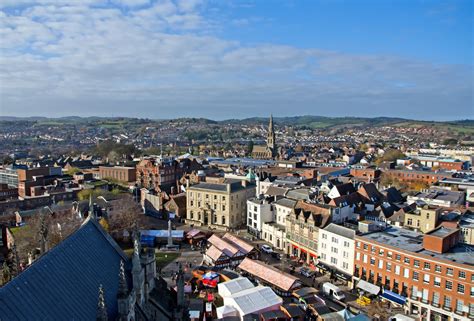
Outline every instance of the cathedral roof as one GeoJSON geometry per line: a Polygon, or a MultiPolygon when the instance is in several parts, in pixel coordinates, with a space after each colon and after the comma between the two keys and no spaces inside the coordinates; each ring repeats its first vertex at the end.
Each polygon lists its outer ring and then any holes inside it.
{"type": "Polygon", "coordinates": [[[104,292],[106,308],[109,319],[114,320],[117,314],[117,295],[119,288],[119,271],[121,259],[128,263],[128,258],[111,237],[102,228],[95,220],[89,219],[80,228],[58,245],[42,256],[23,272],[0,289],[0,315],[2,319],[11,321],[20,320],[95,320],[97,312],[98,289],[101,284],[104,292]]]}

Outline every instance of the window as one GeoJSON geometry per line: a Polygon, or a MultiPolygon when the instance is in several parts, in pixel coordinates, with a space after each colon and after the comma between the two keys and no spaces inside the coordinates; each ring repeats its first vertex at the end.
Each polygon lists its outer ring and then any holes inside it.
{"type": "Polygon", "coordinates": [[[379,250],[379,255],[382,256],[384,255],[384,250],[382,249],[379,250]]]}
{"type": "Polygon", "coordinates": [[[222,216],[222,225],[223,225],[227,224],[225,222],[225,216],[222,216]]]}
{"type": "Polygon", "coordinates": [[[395,261],[400,261],[401,259],[401,258],[400,254],[396,254],[395,259],[397,260],[395,261]]]}
{"type": "Polygon", "coordinates": [[[452,285],[453,287],[452,281],[450,281],[446,280],[445,287],[447,290],[452,290],[452,285]]]}
{"type": "Polygon", "coordinates": [[[444,304],[443,304],[445,308],[451,308],[451,298],[447,296],[445,296],[444,299],[444,304]]]}
{"type": "Polygon", "coordinates": [[[343,251],[343,256],[344,258],[348,258],[349,256],[348,252],[347,251],[343,251]]]}
{"type": "Polygon", "coordinates": [[[396,275],[400,275],[400,266],[396,265],[395,268],[395,273],[396,275]]]}
{"type": "Polygon", "coordinates": [[[471,286],[470,296],[474,296],[474,286],[471,286]]]}
{"type": "Polygon", "coordinates": [[[404,269],[404,276],[405,278],[409,278],[409,269],[405,268],[404,269]]]}
{"type": "Polygon", "coordinates": [[[371,249],[371,253],[375,254],[376,252],[376,247],[372,246],[371,249]]]}
{"type": "Polygon", "coordinates": [[[463,294],[464,294],[465,290],[465,286],[462,284],[458,283],[457,288],[457,292],[463,294]]]}
{"type": "Polygon", "coordinates": [[[326,255],[327,254],[323,253],[321,255],[322,260],[326,261],[324,260],[326,260],[326,255]]]}
{"type": "Polygon", "coordinates": [[[386,266],[387,271],[391,271],[391,267],[392,265],[389,261],[388,263],[387,261],[386,266]]]}
{"type": "Polygon", "coordinates": [[[414,260],[414,267],[419,268],[420,266],[420,261],[418,260],[414,260]]]}
{"type": "Polygon", "coordinates": [[[434,280],[434,286],[439,287],[441,286],[441,278],[437,277],[435,277],[434,280]]]}
{"type": "Polygon", "coordinates": [[[357,252],[356,255],[356,260],[360,260],[360,252],[357,252]]]}
{"type": "Polygon", "coordinates": [[[366,244],[364,244],[363,247],[364,250],[367,250],[368,249],[368,245],[366,244]]]}
{"type": "Polygon", "coordinates": [[[375,265],[375,258],[373,257],[370,258],[370,263],[371,265],[375,265]]]}
{"type": "Polygon", "coordinates": [[[363,256],[363,262],[366,263],[367,263],[367,256],[365,253],[363,256]]]}
{"type": "Polygon", "coordinates": [[[413,279],[417,281],[419,280],[419,273],[415,271],[413,273],[413,279]]]}
{"type": "Polygon", "coordinates": [[[343,269],[347,270],[349,266],[347,262],[343,262],[343,269]]]}
{"type": "Polygon", "coordinates": [[[404,263],[406,264],[410,264],[410,259],[407,257],[404,258],[404,263]]]}
{"type": "Polygon", "coordinates": [[[440,298],[439,293],[435,292],[433,292],[432,303],[435,305],[439,305],[439,300],[440,298]]]}
{"type": "Polygon", "coordinates": [[[324,234],[322,234],[322,239],[327,239],[327,234],[322,233],[324,234]]]}
{"type": "Polygon", "coordinates": [[[333,257],[331,257],[331,264],[337,265],[337,259],[333,257]]]}
{"type": "Polygon", "coordinates": [[[337,255],[338,251],[338,248],[334,247],[331,247],[331,251],[332,253],[336,253],[337,255]]]}
{"type": "Polygon", "coordinates": [[[389,258],[392,258],[392,253],[390,250],[387,254],[388,259],[389,258]]]}
{"type": "Polygon", "coordinates": [[[217,200],[217,195],[214,195],[213,199],[214,197],[214,200],[217,200]]]}
{"type": "Polygon", "coordinates": [[[344,241],[344,247],[349,247],[349,242],[348,241],[344,241]]]}
{"type": "Polygon", "coordinates": [[[429,270],[430,268],[430,263],[426,262],[424,264],[424,268],[425,270],[429,270]]]}
{"type": "Polygon", "coordinates": [[[356,247],[359,248],[360,248],[361,243],[359,242],[361,241],[357,241],[356,243],[356,247]]]}
{"type": "Polygon", "coordinates": [[[332,237],[332,241],[333,243],[338,244],[338,239],[336,237],[332,237]]]}
{"type": "Polygon", "coordinates": [[[383,268],[383,262],[384,261],[380,260],[378,262],[378,268],[381,269],[383,268]]]}
{"type": "Polygon", "coordinates": [[[441,273],[441,266],[439,265],[435,265],[435,272],[441,273]]]}
{"type": "Polygon", "coordinates": [[[466,274],[465,271],[459,271],[458,274],[459,278],[464,279],[466,278],[466,274]]]}
{"type": "Polygon", "coordinates": [[[464,303],[463,301],[458,299],[456,305],[456,312],[461,312],[462,314],[464,303]]]}
{"type": "Polygon", "coordinates": [[[424,274],[423,279],[424,283],[429,283],[430,281],[430,275],[428,274],[424,274]]]}
{"type": "Polygon", "coordinates": [[[448,276],[452,276],[453,274],[453,269],[451,268],[446,268],[446,273],[448,276]]]}
{"type": "Polygon", "coordinates": [[[222,211],[225,211],[226,209],[225,205],[222,205],[222,211]]]}

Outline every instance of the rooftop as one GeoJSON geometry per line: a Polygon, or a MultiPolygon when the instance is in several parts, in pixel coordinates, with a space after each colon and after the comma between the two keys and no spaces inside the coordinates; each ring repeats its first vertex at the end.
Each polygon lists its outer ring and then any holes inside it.
{"type": "Polygon", "coordinates": [[[423,249],[423,234],[413,231],[401,228],[391,227],[382,231],[370,232],[359,236],[362,238],[372,240],[382,244],[407,251],[430,256],[442,260],[446,260],[467,265],[474,266],[474,246],[470,245],[459,244],[448,251],[444,253],[437,253],[423,249]]]}
{"type": "Polygon", "coordinates": [[[324,229],[325,231],[336,234],[343,237],[351,239],[354,239],[355,235],[356,234],[354,230],[332,223],[325,228],[324,229]]]}

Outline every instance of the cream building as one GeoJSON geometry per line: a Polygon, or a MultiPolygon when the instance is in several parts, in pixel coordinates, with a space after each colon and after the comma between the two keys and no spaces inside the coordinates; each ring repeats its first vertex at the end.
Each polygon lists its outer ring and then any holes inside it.
{"type": "Polygon", "coordinates": [[[432,230],[436,227],[442,208],[429,206],[427,205],[423,207],[419,207],[411,213],[405,213],[404,226],[409,228],[420,232],[425,233],[432,230]]]}
{"type": "Polygon", "coordinates": [[[187,201],[187,206],[186,223],[201,226],[208,226],[223,230],[227,230],[240,227],[246,224],[246,201],[255,195],[255,185],[246,180],[240,180],[226,179],[221,183],[213,183],[203,182],[187,187],[186,191],[187,201]]]}

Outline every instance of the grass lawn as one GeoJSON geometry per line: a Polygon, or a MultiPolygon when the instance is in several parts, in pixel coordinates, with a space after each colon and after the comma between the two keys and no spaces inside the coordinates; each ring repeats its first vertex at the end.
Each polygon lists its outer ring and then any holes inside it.
{"type": "Polygon", "coordinates": [[[162,268],[164,267],[174,260],[180,256],[180,253],[178,252],[157,252],[156,255],[156,266],[162,268]]]}
{"type": "MultiPolygon", "coordinates": [[[[162,268],[180,256],[180,252],[161,252],[157,251],[156,254],[156,266],[162,268]]],[[[130,249],[124,249],[125,254],[127,254],[127,256],[131,257],[133,253],[133,248],[128,248],[130,249]]]]}

